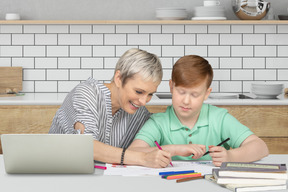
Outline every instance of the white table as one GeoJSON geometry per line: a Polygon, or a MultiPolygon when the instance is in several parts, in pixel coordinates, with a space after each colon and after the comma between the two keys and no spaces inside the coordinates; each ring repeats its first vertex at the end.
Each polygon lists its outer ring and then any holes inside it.
{"type": "MultiPolygon", "coordinates": [[[[103,176],[101,170],[96,169],[95,174],[87,175],[70,174],[66,175],[62,174],[10,174],[5,173],[3,157],[4,156],[0,155],[0,191],[7,192],[74,192],[91,192],[89,191],[97,192],[101,191],[110,192],[149,192],[177,192],[192,191],[199,192],[197,191],[206,192],[228,192],[228,190],[203,179],[180,183],[178,183],[174,180],[165,180],[160,178],[160,176],[135,177],[113,176],[103,176]]],[[[286,163],[288,166],[288,154],[286,155],[271,155],[258,162],[265,163],[286,163]]],[[[282,190],[276,192],[283,192],[288,190],[282,190]]]]}

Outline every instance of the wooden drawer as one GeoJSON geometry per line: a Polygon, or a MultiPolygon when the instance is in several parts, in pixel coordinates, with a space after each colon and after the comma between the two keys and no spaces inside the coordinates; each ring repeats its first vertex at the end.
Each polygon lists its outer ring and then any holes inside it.
{"type": "MultiPolygon", "coordinates": [[[[247,126],[257,135],[265,141],[271,154],[288,154],[288,106],[218,106],[225,108],[236,118],[242,123],[247,126]]],[[[0,106],[0,113],[1,121],[0,134],[11,133],[48,133],[54,116],[60,106],[39,106],[37,105],[21,106],[6,105],[8,106],[0,106]]],[[[167,107],[162,105],[156,106],[147,106],[147,108],[151,113],[164,112],[167,107]]],[[[2,149],[0,143],[0,154],[2,154],[2,149]]]]}
{"type": "Polygon", "coordinates": [[[256,106],[252,105],[248,106],[242,106],[244,105],[238,106],[231,105],[229,106],[220,106],[218,107],[226,108],[232,116],[233,116],[237,119],[243,124],[250,128],[257,136],[262,137],[288,137],[288,106],[283,105],[271,106],[272,105],[266,106],[256,106]]]}

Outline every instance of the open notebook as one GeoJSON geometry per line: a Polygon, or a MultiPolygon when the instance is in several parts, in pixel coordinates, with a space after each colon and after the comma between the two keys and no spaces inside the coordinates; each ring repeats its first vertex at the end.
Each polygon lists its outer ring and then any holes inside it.
{"type": "Polygon", "coordinates": [[[3,134],[1,137],[1,142],[3,150],[3,156],[6,173],[61,173],[59,174],[76,173],[83,174],[94,173],[93,146],[93,140],[92,135],[54,134],[3,134]]]}

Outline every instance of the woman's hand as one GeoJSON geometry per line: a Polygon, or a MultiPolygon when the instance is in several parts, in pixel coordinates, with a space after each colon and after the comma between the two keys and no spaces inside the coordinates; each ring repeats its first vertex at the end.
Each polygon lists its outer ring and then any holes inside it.
{"type": "Polygon", "coordinates": [[[167,167],[172,160],[171,159],[171,154],[169,152],[162,150],[157,149],[150,152],[145,153],[144,158],[144,164],[143,166],[155,168],[162,168],[167,167]]]}
{"type": "Polygon", "coordinates": [[[74,125],[74,129],[76,130],[80,130],[80,133],[83,134],[85,129],[85,127],[82,123],[78,122],[77,121],[74,125]]]}
{"type": "Polygon", "coordinates": [[[217,146],[212,145],[208,146],[209,148],[209,152],[210,152],[209,154],[212,158],[213,164],[218,167],[221,166],[222,162],[225,162],[230,161],[229,155],[229,151],[224,148],[225,147],[219,146],[217,146]]]}

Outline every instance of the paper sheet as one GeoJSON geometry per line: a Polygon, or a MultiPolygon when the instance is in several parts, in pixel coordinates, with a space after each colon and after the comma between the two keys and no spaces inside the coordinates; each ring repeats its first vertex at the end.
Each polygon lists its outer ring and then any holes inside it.
{"type": "Polygon", "coordinates": [[[104,171],[104,175],[111,175],[132,176],[154,176],[159,175],[159,172],[178,171],[194,170],[195,172],[199,172],[203,175],[208,174],[212,174],[212,169],[216,167],[212,164],[212,161],[172,161],[173,167],[170,164],[168,167],[164,168],[151,168],[139,166],[125,166],[109,164],[106,164],[107,169],[104,171]]]}

